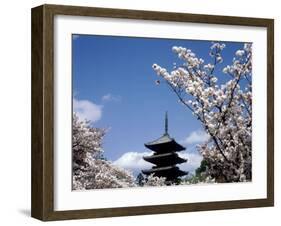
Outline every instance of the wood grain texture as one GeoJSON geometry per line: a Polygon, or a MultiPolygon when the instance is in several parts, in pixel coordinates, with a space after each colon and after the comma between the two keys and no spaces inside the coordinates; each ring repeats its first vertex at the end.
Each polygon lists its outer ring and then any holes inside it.
{"type": "Polygon", "coordinates": [[[270,20],[267,24],[267,198],[273,207],[274,204],[274,20],[270,20]]]}
{"type": "Polygon", "coordinates": [[[32,178],[31,185],[32,189],[31,214],[34,217],[42,220],[46,220],[51,212],[53,212],[53,130],[54,123],[53,118],[53,52],[53,15],[47,12],[46,6],[40,6],[32,9],[32,92],[32,178]]]}
{"type": "Polygon", "coordinates": [[[31,164],[31,174],[31,216],[39,219],[43,219],[43,210],[44,206],[43,195],[43,166],[44,162],[43,151],[43,88],[43,5],[31,11],[32,13],[32,26],[31,30],[32,34],[32,43],[31,48],[32,54],[31,58],[32,62],[32,87],[31,96],[32,110],[31,108],[32,116],[32,126],[31,124],[32,132],[32,141],[31,148],[32,146],[31,164]]]}
{"type": "Polygon", "coordinates": [[[43,5],[32,9],[32,117],[32,198],[31,202],[32,206],[31,211],[32,217],[45,221],[56,220],[91,218],[121,216],[170,213],[192,211],[227,209],[272,206],[274,205],[274,21],[270,19],[204,15],[131,10],[98,8],[52,5],[43,5]],[[54,190],[53,188],[54,172],[53,141],[54,119],[53,113],[54,109],[54,81],[53,83],[54,69],[54,42],[53,38],[54,32],[54,15],[66,15],[120,18],[149,20],[187,22],[228,25],[254,26],[267,28],[267,141],[267,199],[262,199],[231,201],[196,203],[130,207],[63,211],[54,211],[54,190]]]}

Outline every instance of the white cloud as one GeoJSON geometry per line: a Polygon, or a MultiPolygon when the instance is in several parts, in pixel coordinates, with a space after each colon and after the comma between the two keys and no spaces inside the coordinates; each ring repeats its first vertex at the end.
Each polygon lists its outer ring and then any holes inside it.
{"type": "Polygon", "coordinates": [[[205,132],[201,130],[197,130],[190,133],[188,137],[184,139],[182,143],[186,144],[190,144],[201,143],[205,142],[210,138],[208,134],[205,132]]]}
{"type": "Polygon", "coordinates": [[[121,99],[121,97],[119,96],[111,95],[113,94],[109,93],[103,96],[102,97],[102,101],[120,101],[121,99]]]}
{"type": "Polygon", "coordinates": [[[181,157],[188,160],[186,161],[188,162],[177,165],[181,168],[180,169],[184,171],[188,171],[190,173],[194,173],[194,172],[200,165],[202,160],[202,156],[198,153],[192,152],[193,153],[180,152],[179,155],[181,157]]]}
{"type": "Polygon", "coordinates": [[[75,98],[73,100],[73,110],[77,115],[80,119],[86,119],[91,121],[94,122],[98,121],[101,118],[102,114],[102,105],[98,105],[88,100],[79,100],[75,98]]]}
{"type": "Polygon", "coordinates": [[[144,159],[143,161],[143,156],[151,155],[153,153],[151,152],[126,152],[119,158],[115,161],[112,163],[114,164],[121,167],[131,171],[135,173],[138,173],[142,171],[140,170],[152,168],[150,167],[154,166],[148,162],[147,163],[144,159]]]}

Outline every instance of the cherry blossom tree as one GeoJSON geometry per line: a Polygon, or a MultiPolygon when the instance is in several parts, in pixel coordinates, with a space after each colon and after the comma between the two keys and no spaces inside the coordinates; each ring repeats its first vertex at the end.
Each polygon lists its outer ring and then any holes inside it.
{"type": "Polygon", "coordinates": [[[73,131],[72,140],[73,162],[73,189],[76,190],[95,189],[108,188],[135,187],[134,176],[129,172],[114,165],[109,161],[108,161],[103,158],[102,141],[106,133],[105,129],[95,128],[92,127],[89,121],[79,120],[78,116],[74,112],[73,117],[73,131]]]}
{"type": "MultiPolygon", "coordinates": [[[[205,131],[209,134],[210,138],[207,142],[198,146],[198,150],[202,155],[205,163],[204,177],[206,181],[227,182],[231,182],[250,181],[252,177],[252,143],[251,139],[252,133],[252,84],[251,80],[252,72],[252,45],[246,42],[243,49],[237,50],[232,62],[220,71],[218,65],[223,63],[223,51],[226,46],[225,44],[212,42],[209,53],[212,63],[207,63],[201,58],[197,57],[195,53],[190,49],[174,46],[172,49],[183,62],[181,65],[174,64],[173,70],[169,72],[164,68],[156,64],[152,66],[156,73],[161,76],[175,94],[181,104],[187,108],[202,125],[205,131]],[[227,80],[221,76],[228,76],[227,82],[221,82],[227,80]]],[[[155,82],[160,85],[160,79],[155,82]]]]}
{"type": "Polygon", "coordinates": [[[158,177],[153,174],[148,175],[145,179],[144,178],[143,185],[144,187],[151,186],[166,186],[166,178],[164,177],[158,177]]]}

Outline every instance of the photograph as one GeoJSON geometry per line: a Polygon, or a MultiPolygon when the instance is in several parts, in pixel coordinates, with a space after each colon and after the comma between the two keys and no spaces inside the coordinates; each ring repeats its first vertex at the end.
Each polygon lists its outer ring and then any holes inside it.
{"type": "Polygon", "coordinates": [[[77,34],[72,34],[72,190],[79,190],[148,187],[153,186],[179,186],[247,182],[252,182],[252,43],[223,41],[224,40],[199,40],[135,37],[77,34]]]}
{"type": "Polygon", "coordinates": [[[274,18],[262,18],[224,13],[223,15],[185,12],[134,9],[44,4],[32,9],[31,76],[32,96],[31,199],[31,216],[46,221],[175,213],[265,207],[274,207],[274,22],[274,18]]]}

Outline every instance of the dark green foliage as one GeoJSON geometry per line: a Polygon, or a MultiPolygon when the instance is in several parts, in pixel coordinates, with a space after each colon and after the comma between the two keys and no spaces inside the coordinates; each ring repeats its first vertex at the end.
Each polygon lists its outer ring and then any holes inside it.
{"type": "Polygon", "coordinates": [[[206,171],[208,164],[206,160],[202,160],[200,166],[200,167],[195,170],[195,174],[197,177],[201,176],[202,173],[206,172],[206,171]]]}
{"type": "Polygon", "coordinates": [[[136,184],[137,182],[138,186],[143,186],[145,181],[145,178],[142,173],[139,173],[136,179],[136,184]]]}

